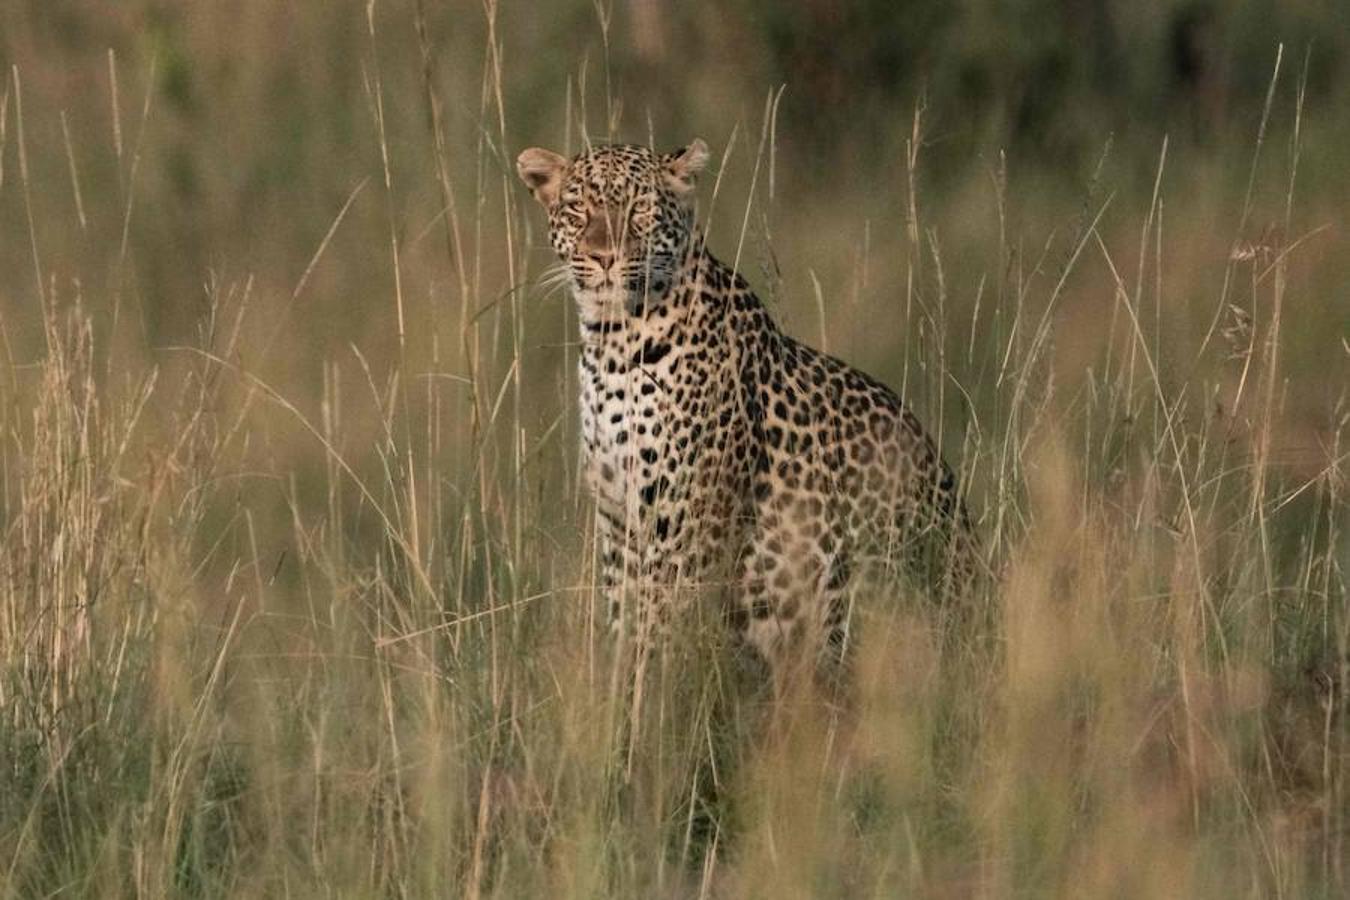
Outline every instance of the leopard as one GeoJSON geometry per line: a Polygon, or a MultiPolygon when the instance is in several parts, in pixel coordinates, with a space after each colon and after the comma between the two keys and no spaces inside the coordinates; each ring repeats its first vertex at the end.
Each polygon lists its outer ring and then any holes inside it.
{"type": "Polygon", "coordinates": [[[640,642],[657,641],[666,623],[699,596],[714,594],[738,644],[750,647],[770,668],[775,685],[801,660],[841,662],[853,640],[848,586],[868,561],[901,559],[936,534],[944,563],[933,586],[946,594],[964,589],[980,566],[979,548],[956,477],[931,436],[899,395],[877,379],[786,334],[740,272],[713,255],[696,213],[696,185],[711,156],[706,141],[699,139],[668,153],[635,144],[593,144],[570,158],[536,146],[518,154],[517,174],[547,214],[549,244],[559,260],[550,275],[571,291],[580,333],[578,368],[581,465],[584,482],[594,501],[599,584],[613,629],[640,642]]]}

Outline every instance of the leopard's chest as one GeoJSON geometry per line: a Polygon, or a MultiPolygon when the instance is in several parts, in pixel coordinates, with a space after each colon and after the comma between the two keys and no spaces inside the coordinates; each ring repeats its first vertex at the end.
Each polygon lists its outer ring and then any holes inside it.
{"type": "Polygon", "coordinates": [[[613,515],[628,516],[654,501],[656,495],[670,496],[678,472],[687,467],[690,447],[686,424],[693,410],[689,408],[690,391],[683,386],[691,374],[684,366],[683,349],[662,341],[635,339],[587,349],[580,359],[580,423],[586,481],[601,506],[613,515]]]}

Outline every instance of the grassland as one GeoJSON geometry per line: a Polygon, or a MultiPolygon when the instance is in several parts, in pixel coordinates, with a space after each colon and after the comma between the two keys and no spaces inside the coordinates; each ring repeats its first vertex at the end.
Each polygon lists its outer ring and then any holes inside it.
{"type": "MultiPolygon", "coordinates": [[[[1144,118],[1118,137],[1085,112],[1061,123],[1089,153],[1042,159],[1034,143],[1004,142],[996,116],[971,129],[941,92],[913,92],[832,143],[804,122],[833,115],[777,91],[752,54],[663,54],[643,43],[653,25],[623,6],[564,4],[551,20],[497,5],[258,3],[175,8],[18,5],[0,15],[6,66],[0,108],[0,898],[67,896],[859,897],[863,896],[1336,897],[1350,889],[1347,566],[1350,562],[1350,255],[1345,254],[1346,124],[1312,54],[1269,41],[1255,96],[1235,94],[1222,124],[1200,141],[1144,118]],[[790,330],[898,386],[958,462],[996,578],[973,617],[952,618],[917,586],[877,579],[857,586],[854,704],[842,717],[805,698],[769,717],[763,692],[709,619],[689,622],[645,679],[642,721],[625,721],[627,673],[605,638],[572,412],[575,323],[566,297],[534,286],[549,258],[541,222],[511,171],[516,150],[535,143],[567,150],[608,134],[672,145],[699,133],[715,150],[700,209],[719,255],[736,260],[790,330]]],[[[669,26],[686,38],[700,18],[669,26]]]]}

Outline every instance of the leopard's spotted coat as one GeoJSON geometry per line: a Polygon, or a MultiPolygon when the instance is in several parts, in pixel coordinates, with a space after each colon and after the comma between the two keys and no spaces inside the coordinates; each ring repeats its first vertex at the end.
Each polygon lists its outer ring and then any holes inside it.
{"type": "Polygon", "coordinates": [[[808,647],[842,653],[849,632],[845,588],[856,565],[870,558],[902,556],[920,532],[938,526],[952,551],[950,571],[966,579],[977,557],[955,478],[919,422],[892,390],[867,375],[782,333],[743,278],[708,252],[693,215],[694,178],[709,156],[701,140],[668,155],[631,145],[597,146],[569,160],[546,150],[528,149],[518,159],[518,173],[548,212],[549,235],[577,304],[581,328],[580,409],[585,478],[597,504],[603,578],[615,623],[644,636],[687,596],[730,583],[729,618],[740,634],[779,672],[808,647]]]}

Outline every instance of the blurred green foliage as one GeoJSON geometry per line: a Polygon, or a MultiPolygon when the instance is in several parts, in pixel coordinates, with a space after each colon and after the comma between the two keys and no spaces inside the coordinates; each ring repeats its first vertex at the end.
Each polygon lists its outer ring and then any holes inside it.
{"type": "Polygon", "coordinates": [[[1332,2],[1212,2],[1208,0],[1165,0],[1143,3],[1112,0],[978,0],[974,2],[836,3],[822,0],[797,4],[739,3],[749,19],[762,18],[771,76],[792,85],[805,101],[794,108],[798,118],[823,140],[867,127],[865,122],[903,110],[920,93],[958,131],[1004,145],[1034,147],[1056,158],[1098,153],[1102,132],[1157,140],[1158,131],[1179,131],[1197,140],[1214,140],[1259,105],[1270,76],[1276,43],[1284,41],[1296,56],[1311,49],[1308,100],[1315,115],[1344,115],[1344,45],[1350,37],[1344,9],[1332,2]]]}
{"type": "MultiPolygon", "coordinates": [[[[646,0],[572,0],[547,5],[502,2],[496,11],[510,132],[542,142],[563,136],[566,104],[586,105],[590,132],[605,135],[610,102],[620,108],[618,137],[675,141],[695,132],[724,139],[737,123],[754,130],[765,95],[785,86],[777,140],[786,158],[801,160],[805,183],[832,185],[832,163],[876,172],[901,159],[914,107],[926,107],[932,177],[959,181],[1003,148],[1024,172],[1041,168],[1082,176],[1108,145],[1140,178],[1150,177],[1161,138],[1204,147],[1251,140],[1280,42],[1286,46],[1286,86],[1295,86],[1307,62],[1306,124],[1344,139],[1350,132],[1350,21],[1340,0],[1146,0],[873,0],[683,4],[646,0]]],[[[13,0],[0,11],[0,61],[26,77],[30,114],[67,109],[80,139],[107,127],[107,51],[120,61],[123,115],[134,125],[139,84],[154,63],[158,99],[151,127],[173,139],[150,142],[169,191],[162,200],[180,250],[205,266],[215,254],[257,260],[256,247],[214,247],[189,219],[216,212],[236,231],[264,234],[259,217],[281,208],[290,224],[313,221],[345,183],[331,176],[357,155],[375,153],[368,129],[372,56],[363,1],[300,4],[252,0],[227,4],[149,0],[13,0]]],[[[373,4],[392,120],[424,118],[413,12],[423,8],[437,76],[447,97],[447,121],[463,153],[475,145],[486,127],[480,90],[489,17],[479,2],[387,0],[373,4]]]]}

